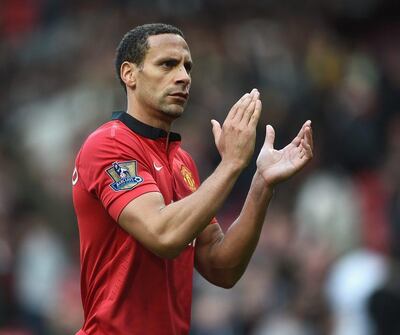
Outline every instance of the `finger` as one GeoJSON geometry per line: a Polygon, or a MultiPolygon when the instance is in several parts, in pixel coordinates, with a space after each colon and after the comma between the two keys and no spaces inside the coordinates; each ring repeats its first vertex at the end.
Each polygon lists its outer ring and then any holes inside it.
{"type": "Polygon", "coordinates": [[[306,127],[305,133],[305,137],[306,143],[310,145],[312,151],[313,149],[313,141],[312,130],[311,126],[307,126],[309,127],[306,127]]]}
{"type": "Polygon", "coordinates": [[[241,122],[242,122],[246,125],[248,124],[251,118],[255,111],[256,103],[259,99],[260,94],[258,90],[255,90],[253,94],[251,103],[249,104],[244,113],[241,122]]]}
{"type": "MultiPolygon", "coordinates": [[[[312,128],[308,125],[307,124],[304,130],[302,141],[310,146],[311,150],[313,150],[313,145],[312,132],[312,128]]],[[[303,146],[303,142],[302,143],[303,146]]]]}
{"type": "Polygon", "coordinates": [[[254,98],[254,94],[258,91],[255,89],[253,89],[247,97],[238,105],[236,113],[234,117],[235,121],[239,122],[242,120],[243,116],[246,112],[247,109],[252,102],[254,98]]]}
{"type": "Polygon", "coordinates": [[[301,140],[301,143],[299,147],[298,146],[299,150],[300,159],[303,159],[306,154],[306,150],[304,146],[304,140],[301,140]]]}
{"type": "Polygon", "coordinates": [[[235,116],[237,112],[239,106],[243,103],[245,99],[247,99],[250,95],[249,93],[245,93],[232,107],[228,114],[226,119],[233,119],[235,116]]]}
{"type": "Polygon", "coordinates": [[[261,100],[257,99],[259,100],[256,101],[255,110],[253,114],[250,119],[249,124],[252,127],[256,127],[258,123],[261,113],[262,108],[262,104],[261,100]]]}
{"type": "Polygon", "coordinates": [[[309,120],[307,120],[302,126],[299,132],[295,138],[293,139],[292,143],[296,146],[300,145],[301,139],[302,139],[304,135],[304,131],[306,127],[311,125],[311,121],[309,120]]]}
{"type": "Polygon", "coordinates": [[[214,136],[215,142],[216,143],[218,143],[221,132],[221,127],[218,121],[217,121],[213,119],[211,121],[212,127],[212,131],[214,136]]]}
{"type": "Polygon", "coordinates": [[[301,142],[301,152],[303,152],[304,156],[308,159],[312,158],[313,156],[313,152],[311,147],[310,144],[307,143],[306,140],[302,139],[301,142]]]}
{"type": "Polygon", "coordinates": [[[236,119],[238,123],[239,122],[243,125],[247,126],[248,123],[251,117],[254,112],[255,108],[256,100],[252,99],[247,107],[244,109],[242,115],[241,113],[241,118],[240,120],[238,116],[236,119]]]}
{"type": "Polygon", "coordinates": [[[265,142],[264,144],[267,148],[272,149],[273,149],[275,137],[275,133],[274,129],[271,125],[267,125],[266,128],[266,133],[265,142]]]}

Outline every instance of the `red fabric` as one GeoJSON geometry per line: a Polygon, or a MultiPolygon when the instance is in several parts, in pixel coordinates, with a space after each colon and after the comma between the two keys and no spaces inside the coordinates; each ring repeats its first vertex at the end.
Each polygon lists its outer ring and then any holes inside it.
{"type": "Polygon", "coordinates": [[[161,192],[167,205],[192,193],[193,189],[185,179],[181,169],[186,170],[186,178],[193,177],[196,188],[199,184],[197,170],[190,156],[180,148],[180,142],[171,142],[166,152],[166,139],[151,140],[140,136],[132,131],[120,121],[110,121],[91,134],[82,147],[76,159],[76,171],[73,175],[73,199],[79,227],[81,252],[81,290],[85,319],[83,327],[78,334],[125,334],[169,335],[188,334],[191,314],[192,280],[194,257],[194,248],[190,245],[176,258],[172,260],[161,259],[146,249],[115,222],[125,206],[134,199],[147,192],[161,192]],[[115,162],[121,163],[133,160],[137,161],[137,175],[144,179],[131,190],[115,191],[110,185],[114,182],[107,172],[115,162]]]}

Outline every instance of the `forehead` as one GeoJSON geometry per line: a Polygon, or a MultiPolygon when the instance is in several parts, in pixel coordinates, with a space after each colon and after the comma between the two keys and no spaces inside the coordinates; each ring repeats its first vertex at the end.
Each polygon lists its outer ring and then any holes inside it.
{"type": "Polygon", "coordinates": [[[146,56],[149,59],[163,57],[183,57],[188,60],[191,60],[191,56],[189,48],[186,42],[180,35],[174,34],[161,34],[157,35],[149,36],[148,41],[148,45],[149,47],[146,56]]]}

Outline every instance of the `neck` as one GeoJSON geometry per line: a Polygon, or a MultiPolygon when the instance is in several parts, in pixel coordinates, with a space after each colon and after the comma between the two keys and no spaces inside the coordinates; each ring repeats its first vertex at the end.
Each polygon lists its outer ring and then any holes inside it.
{"type": "Polygon", "coordinates": [[[145,108],[141,105],[138,102],[135,98],[128,94],[127,103],[127,113],[129,114],[138,120],[144,123],[153,127],[162,129],[170,133],[171,126],[172,124],[172,120],[168,119],[160,111],[149,108],[145,108]]]}

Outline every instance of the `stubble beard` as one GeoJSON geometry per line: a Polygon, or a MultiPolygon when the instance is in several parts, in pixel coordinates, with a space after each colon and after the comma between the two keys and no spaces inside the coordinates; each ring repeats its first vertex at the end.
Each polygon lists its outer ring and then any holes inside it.
{"type": "Polygon", "coordinates": [[[177,106],[171,107],[173,106],[169,106],[167,107],[162,109],[161,112],[165,115],[171,118],[176,119],[180,117],[183,114],[184,108],[183,106],[177,106]]]}
{"type": "Polygon", "coordinates": [[[165,100],[164,102],[160,104],[160,112],[166,116],[172,119],[176,119],[180,117],[183,113],[186,106],[186,102],[183,104],[182,105],[178,104],[174,103],[176,104],[167,103],[165,100]]]}

